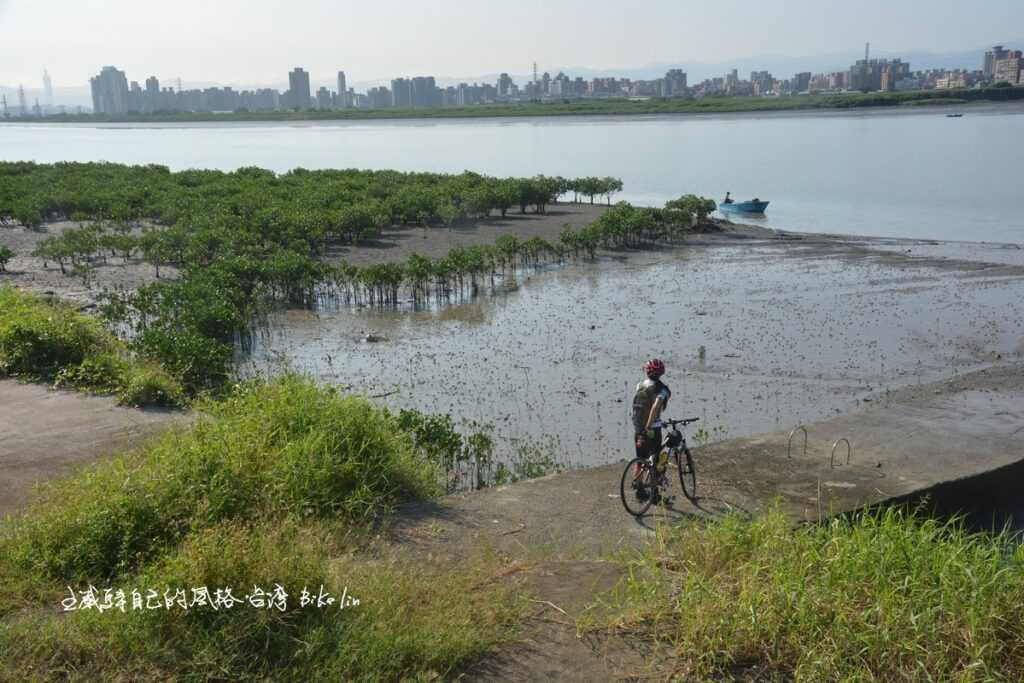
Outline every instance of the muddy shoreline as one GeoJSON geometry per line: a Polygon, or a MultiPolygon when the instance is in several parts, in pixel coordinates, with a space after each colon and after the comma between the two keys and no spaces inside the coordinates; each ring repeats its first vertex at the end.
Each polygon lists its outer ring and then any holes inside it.
{"type": "MultiPolygon", "coordinates": [[[[792,244],[803,250],[816,250],[822,255],[859,255],[875,253],[892,263],[906,262],[908,266],[977,268],[994,266],[1024,266],[1024,250],[1021,245],[871,237],[835,234],[801,233],[773,229],[714,218],[708,225],[690,234],[683,242],[640,250],[601,252],[603,256],[625,257],[697,247],[723,246],[761,242],[792,244]],[[953,255],[929,256],[928,249],[940,245],[953,255]]],[[[561,203],[550,207],[546,214],[509,212],[505,218],[494,216],[471,224],[449,228],[427,228],[396,226],[384,230],[379,238],[356,245],[334,245],[324,257],[330,262],[344,261],[360,266],[376,263],[404,262],[413,253],[438,259],[457,247],[492,244],[501,235],[513,235],[524,241],[537,236],[555,242],[563,228],[580,229],[595,220],[607,207],[600,205],[561,203]]],[[[0,227],[0,244],[16,253],[0,276],[0,283],[8,283],[27,291],[51,294],[89,309],[95,306],[103,290],[129,291],[158,280],[155,267],[135,257],[127,261],[119,257],[97,260],[87,282],[69,272],[63,274],[58,265],[30,255],[42,240],[78,226],[69,220],[46,224],[36,231],[17,226],[0,227]]],[[[172,267],[164,266],[160,274],[165,280],[177,275],[172,267]]]]}

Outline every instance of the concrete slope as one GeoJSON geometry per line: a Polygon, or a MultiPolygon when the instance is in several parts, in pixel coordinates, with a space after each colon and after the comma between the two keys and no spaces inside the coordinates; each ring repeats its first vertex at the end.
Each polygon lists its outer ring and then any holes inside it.
{"type": "Polygon", "coordinates": [[[20,383],[4,379],[0,384],[0,514],[10,512],[25,501],[33,484],[66,474],[75,466],[93,461],[98,457],[128,445],[158,427],[184,418],[181,412],[159,410],[142,410],[120,407],[109,397],[93,396],[67,391],[55,391],[41,385],[20,383]]]}

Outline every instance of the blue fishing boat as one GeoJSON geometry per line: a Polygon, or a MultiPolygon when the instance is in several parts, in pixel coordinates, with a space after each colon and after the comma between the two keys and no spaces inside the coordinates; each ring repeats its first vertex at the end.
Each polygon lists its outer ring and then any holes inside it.
{"type": "Polygon", "coordinates": [[[770,202],[766,201],[762,201],[756,198],[745,202],[736,202],[731,199],[730,194],[732,193],[727,193],[725,200],[718,205],[719,211],[728,212],[754,214],[763,214],[770,202]]]}

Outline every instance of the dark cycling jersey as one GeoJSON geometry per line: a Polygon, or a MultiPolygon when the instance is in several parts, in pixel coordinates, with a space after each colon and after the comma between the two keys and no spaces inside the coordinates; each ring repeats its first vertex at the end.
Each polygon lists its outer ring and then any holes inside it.
{"type": "Polygon", "coordinates": [[[639,435],[644,431],[652,406],[657,398],[662,398],[662,409],[666,405],[672,395],[669,389],[660,379],[647,378],[637,385],[632,408],[632,418],[635,434],[639,435]]]}

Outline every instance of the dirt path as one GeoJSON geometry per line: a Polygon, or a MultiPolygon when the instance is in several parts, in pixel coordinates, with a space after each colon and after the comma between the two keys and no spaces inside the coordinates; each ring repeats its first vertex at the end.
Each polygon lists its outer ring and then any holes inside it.
{"type": "Polygon", "coordinates": [[[673,482],[677,501],[638,520],[626,514],[618,497],[622,463],[542,478],[483,492],[450,496],[437,503],[423,503],[404,507],[392,535],[410,551],[450,557],[453,562],[472,548],[486,547],[528,567],[524,585],[539,602],[519,642],[505,647],[466,673],[469,680],[609,680],[631,675],[658,659],[645,655],[631,644],[614,638],[601,641],[577,638],[574,622],[595,592],[613,585],[619,575],[615,564],[606,561],[616,553],[628,552],[650,538],[659,524],[732,512],[753,514],[777,501],[794,520],[815,520],[868,504],[906,498],[1024,461],[1024,364],[1007,364],[938,383],[903,389],[864,409],[807,426],[810,441],[805,455],[800,432],[789,455],[787,431],[722,442],[696,449],[699,496],[694,503],[679,495],[678,481],[673,482]],[[844,446],[839,447],[836,467],[830,466],[831,443],[844,436],[853,444],[850,464],[846,466],[844,446]]]}
{"type": "Polygon", "coordinates": [[[100,456],[131,444],[157,428],[186,417],[180,412],[157,410],[142,410],[118,407],[110,397],[90,396],[73,392],[51,390],[41,385],[19,383],[12,380],[1,380],[0,385],[0,514],[11,512],[26,500],[34,483],[65,475],[75,466],[91,462],[100,456]]]}

